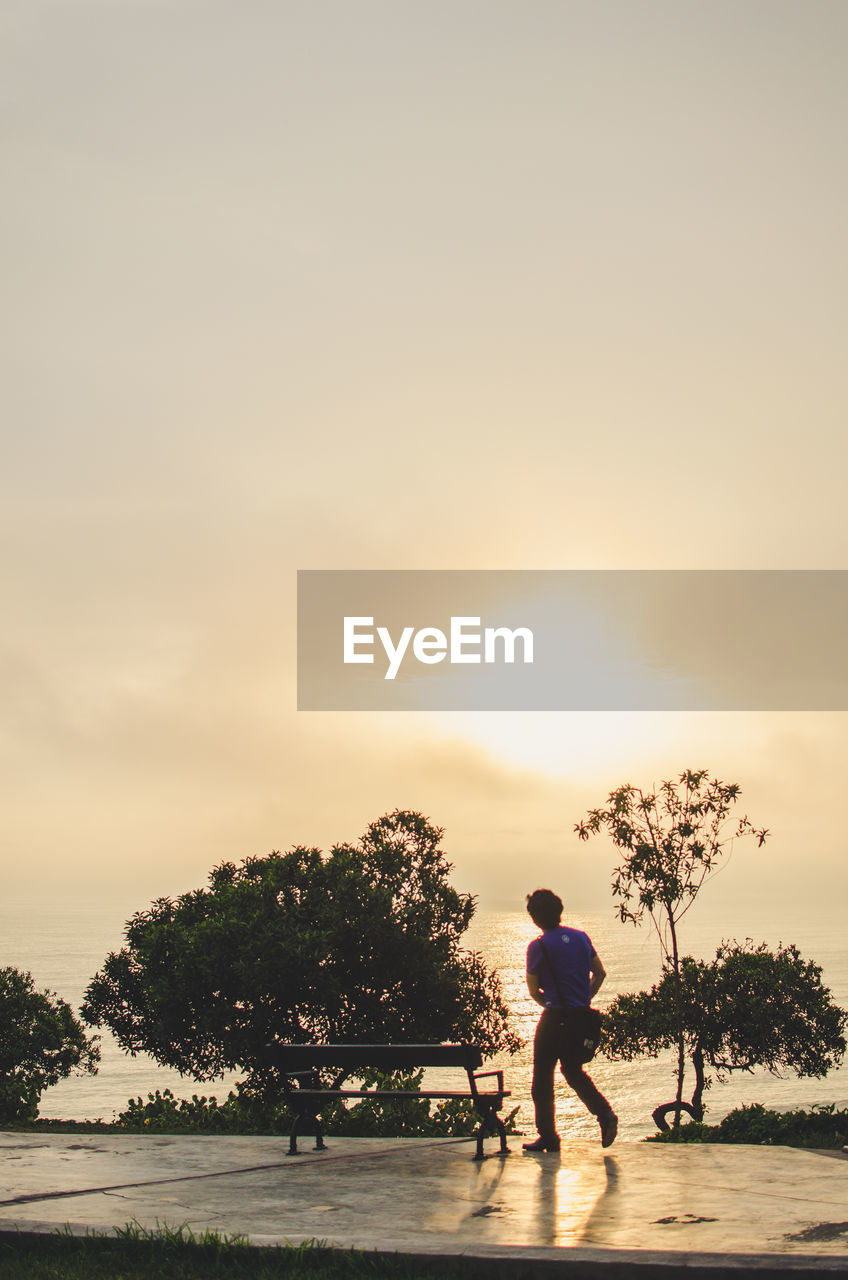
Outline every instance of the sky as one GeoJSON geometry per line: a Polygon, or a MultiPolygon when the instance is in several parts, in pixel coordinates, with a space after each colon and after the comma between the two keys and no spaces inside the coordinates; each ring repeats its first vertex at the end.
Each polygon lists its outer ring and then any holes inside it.
{"type": "Polygon", "coordinates": [[[124,894],[129,911],[202,884],[214,864],[280,849],[355,840],[371,820],[396,807],[420,810],[442,827],[456,885],[489,907],[522,907],[526,891],[548,883],[579,911],[608,905],[613,849],[576,843],[573,825],[621,782],[648,785],[697,767],[742,784],[742,810],[773,833],[762,851],[739,848],[716,893],[764,898],[788,918],[799,901],[833,903],[848,887],[841,818],[848,743],[846,713],[313,713],[296,711],[296,570],[304,569],[845,569],[847,154],[846,8],[842,0],[596,0],[427,0],[250,0],[7,0],[0,13],[3,319],[0,436],[0,687],[0,855],[8,887],[58,898],[124,894]]]}

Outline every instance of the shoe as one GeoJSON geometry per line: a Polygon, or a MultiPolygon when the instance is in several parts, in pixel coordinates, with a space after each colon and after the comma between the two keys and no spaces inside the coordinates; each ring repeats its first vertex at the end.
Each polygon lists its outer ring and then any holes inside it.
{"type": "Polygon", "coordinates": [[[556,1138],[546,1141],[541,1138],[537,1139],[535,1142],[523,1144],[523,1150],[531,1153],[548,1152],[560,1152],[560,1140],[557,1136],[556,1138]]]}
{"type": "Polygon", "coordinates": [[[612,1145],[617,1135],[618,1127],[618,1119],[615,1113],[611,1112],[606,1116],[598,1119],[601,1129],[602,1147],[606,1148],[612,1145]]]}

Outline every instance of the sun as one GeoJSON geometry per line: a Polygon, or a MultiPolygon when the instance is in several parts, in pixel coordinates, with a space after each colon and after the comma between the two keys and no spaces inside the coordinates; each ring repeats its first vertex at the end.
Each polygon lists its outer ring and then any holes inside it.
{"type": "Polygon", "coordinates": [[[630,774],[658,759],[678,759],[692,739],[691,716],[678,712],[580,712],[434,712],[427,718],[439,732],[477,747],[507,766],[552,778],[593,782],[608,775],[630,774]]]}

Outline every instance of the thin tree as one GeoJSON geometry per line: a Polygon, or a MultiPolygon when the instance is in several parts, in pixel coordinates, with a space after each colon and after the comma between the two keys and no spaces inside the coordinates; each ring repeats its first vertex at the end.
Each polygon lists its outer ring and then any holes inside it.
{"type": "Polygon", "coordinates": [[[604,831],[625,856],[613,875],[612,892],[619,901],[617,910],[620,920],[640,924],[647,912],[658,934],[664,958],[672,973],[677,1055],[677,1084],[673,1127],[679,1129],[686,1059],[681,968],[678,940],[678,924],[691,906],[701,887],[737,837],[754,836],[760,848],[769,834],[766,829],[755,829],[746,816],[731,824],[731,811],[741,793],[740,785],[709,778],[708,770],[686,770],[674,781],[663,781],[655,791],[644,791],[627,783],[610,793],[606,807],[590,810],[586,818],[574,826],[581,840],[604,831]]]}

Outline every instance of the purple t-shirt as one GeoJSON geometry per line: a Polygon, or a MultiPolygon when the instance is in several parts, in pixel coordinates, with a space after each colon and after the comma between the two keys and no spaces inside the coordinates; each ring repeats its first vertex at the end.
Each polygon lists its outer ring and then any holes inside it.
{"type": "Polygon", "coordinates": [[[564,1002],[567,1006],[589,1006],[591,1001],[590,980],[590,963],[595,950],[587,933],[563,925],[544,931],[541,939],[534,939],[529,945],[527,952],[527,971],[536,975],[543,993],[546,1007],[561,1008],[564,1002]],[[555,971],[556,983],[552,977],[551,963],[555,971]],[[556,984],[563,995],[561,1000],[556,984]],[[544,940],[545,951],[540,943],[544,940]]]}

